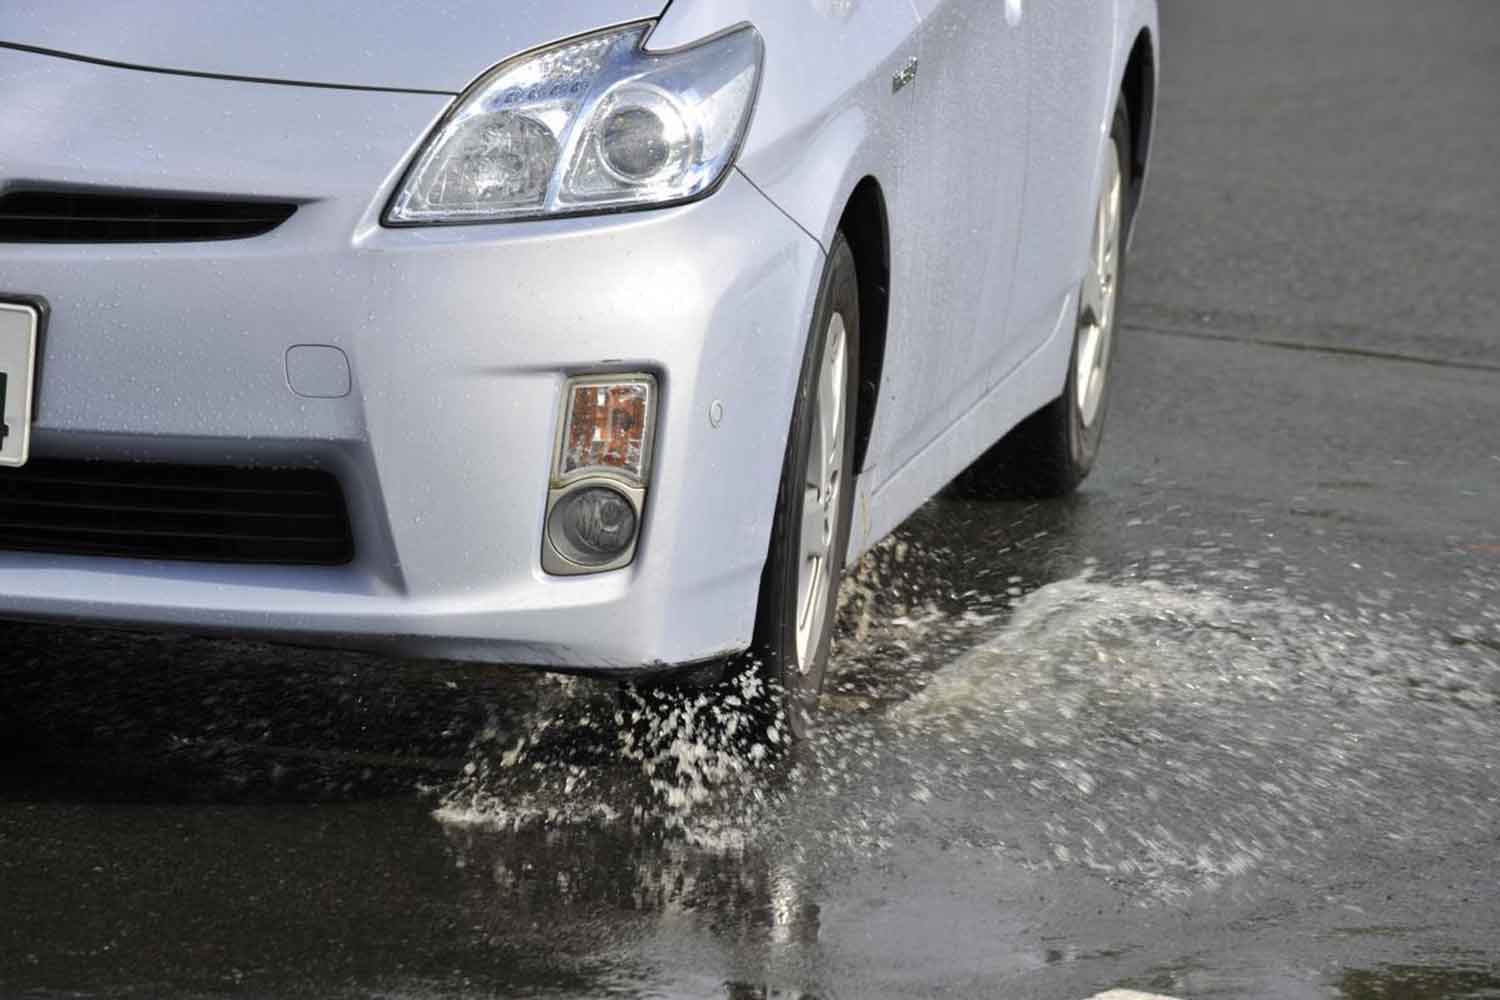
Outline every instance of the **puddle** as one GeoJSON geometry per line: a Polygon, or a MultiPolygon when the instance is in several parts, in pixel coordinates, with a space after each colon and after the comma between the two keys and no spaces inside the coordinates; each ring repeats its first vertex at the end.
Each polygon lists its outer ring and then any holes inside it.
{"type": "MultiPolygon", "coordinates": [[[[1087,996],[1105,982],[1151,985],[1158,961],[1182,961],[1169,995],[1303,996],[1347,967],[1352,997],[1484,995],[1484,978],[1414,979],[1424,948],[1462,943],[1478,951],[1436,967],[1479,976],[1490,953],[1493,831],[1500,826],[1500,590],[1485,565],[1453,574],[1441,601],[1408,606],[1414,590],[1388,574],[1349,567],[1359,580],[1336,605],[1312,596],[1307,576],[1274,551],[1247,555],[1219,537],[1092,561],[1035,521],[1008,555],[949,547],[912,530],[878,549],[846,583],[836,661],[816,739],[794,746],[764,730],[762,692],[741,684],[727,701],[700,693],[624,695],[611,683],[180,639],[66,638],[38,627],[7,633],[36,659],[10,663],[4,733],[21,755],[6,778],[37,843],[67,842],[75,878],[89,885],[103,843],[131,844],[110,859],[129,889],[171,915],[176,884],[208,886],[194,905],[230,925],[285,926],[280,950],[307,945],[287,976],[321,963],[353,898],[388,995],[437,995],[491,975],[523,992],[545,982],[567,995],[829,995],[851,981],[884,995],[976,994],[976,983],[1015,985],[1010,994],[1087,996]],[[219,859],[259,844],[251,874],[298,863],[284,898],[225,877],[219,859]],[[163,854],[157,807],[188,825],[163,854]],[[383,963],[415,952],[431,957],[415,980],[383,963]],[[354,885],[338,900],[298,886],[354,885]],[[389,894],[366,891],[395,872],[406,880],[389,894]],[[148,809],[96,810],[99,803],[132,802],[148,809]],[[60,781],[66,763],[89,787],[60,781]],[[1292,955],[1301,971],[1275,978],[1292,955]]],[[[27,941],[94,940],[64,906],[27,941]]],[[[49,875],[16,882],[34,906],[54,892],[49,875]]],[[[191,939],[197,911],[187,907],[173,931],[191,939]]],[[[264,941],[246,938],[239,962],[264,952],[264,941]]],[[[102,954],[92,972],[105,977],[116,960],[102,954]]]]}
{"type": "Polygon", "coordinates": [[[1339,996],[1345,1000],[1493,1000],[1500,997],[1500,968],[1491,963],[1456,955],[1452,962],[1441,965],[1413,965],[1393,964],[1344,972],[1336,981],[1339,996]]]}
{"type": "Polygon", "coordinates": [[[747,689],[723,706],[700,694],[651,701],[577,697],[564,681],[555,702],[518,735],[488,731],[473,747],[464,779],[448,790],[436,815],[445,823],[516,833],[537,826],[620,824],[711,852],[792,849],[836,868],[875,859],[896,840],[927,836],[1033,870],[1084,870],[1145,901],[1175,897],[1265,872],[1287,872],[1315,865],[1330,841],[1370,835],[1387,845],[1419,841],[1437,827],[1450,836],[1488,829],[1500,818],[1495,728],[1500,698],[1500,658],[1491,647],[1495,620],[1444,633],[1404,612],[1388,592],[1348,610],[1297,599],[1274,564],[1250,559],[1231,571],[1205,571],[1200,557],[1159,551],[1113,576],[1097,568],[1039,587],[1010,575],[1000,589],[956,615],[914,588],[904,614],[860,621],[860,595],[871,579],[932,558],[892,546],[870,559],[847,585],[841,665],[851,661],[859,685],[834,677],[817,738],[784,756],[781,737],[746,743],[757,693],[747,689]]]}

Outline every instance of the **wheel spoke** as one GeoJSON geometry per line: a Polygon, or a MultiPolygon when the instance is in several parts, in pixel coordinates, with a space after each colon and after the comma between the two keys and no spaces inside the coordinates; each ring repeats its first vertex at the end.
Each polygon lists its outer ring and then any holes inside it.
{"type": "Polygon", "coordinates": [[[1104,290],[1101,283],[1099,270],[1095,267],[1089,269],[1085,276],[1080,292],[1080,315],[1086,323],[1097,317],[1103,304],[1104,290]]]}
{"type": "Polygon", "coordinates": [[[1104,196],[1101,196],[1094,218],[1094,265],[1103,273],[1110,247],[1110,224],[1109,193],[1110,181],[1106,174],[1104,181],[1104,196]]]}
{"type": "MultiPolygon", "coordinates": [[[[1097,359],[1100,337],[1100,327],[1096,324],[1091,324],[1082,331],[1079,344],[1077,365],[1081,380],[1087,380],[1097,368],[1097,359]]],[[[1081,387],[1086,385],[1086,381],[1081,381],[1081,387]]]]}
{"type": "MultiPolygon", "coordinates": [[[[1101,332],[1100,341],[1100,367],[1107,363],[1109,346],[1112,337],[1117,298],[1123,179],[1117,159],[1111,159],[1112,170],[1102,211],[1106,219],[1105,236],[1104,269],[1101,274],[1102,296],[1099,324],[1101,332]]],[[[1100,381],[1102,390],[1103,375],[1101,371],[1100,381]]]]}
{"type": "Polygon", "coordinates": [[[830,357],[826,369],[829,394],[825,397],[831,414],[830,429],[830,453],[836,456],[841,449],[845,408],[846,340],[844,328],[840,321],[835,327],[828,349],[830,357]]]}
{"type": "Polygon", "coordinates": [[[843,449],[845,406],[844,397],[846,383],[845,374],[845,340],[840,327],[837,341],[829,347],[835,353],[827,367],[829,382],[831,420],[829,422],[829,445],[823,466],[823,500],[826,507],[833,503],[838,487],[843,457],[843,449]]]}
{"type": "Polygon", "coordinates": [[[1106,221],[1105,238],[1106,246],[1112,251],[1117,244],[1119,235],[1122,199],[1122,177],[1117,169],[1112,174],[1112,181],[1109,188],[1105,207],[1106,221]]]}
{"type": "Polygon", "coordinates": [[[1105,377],[1104,366],[1106,343],[1106,334],[1102,326],[1094,325],[1088,333],[1089,348],[1086,359],[1080,354],[1079,373],[1079,405],[1085,426],[1091,425],[1094,420],[1105,377]]]}
{"type": "Polygon", "coordinates": [[[823,468],[826,462],[830,450],[833,446],[833,434],[831,425],[834,418],[826,394],[828,389],[826,368],[820,377],[816,432],[819,446],[814,454],[809,456],[809,471],[816,479],[820,494],[824,486],[823,468]]]}
{"type": "Polygon", "coordinates": [[[825,500],[829,485],[827,476],[829,463],[837,460],[836,456],[841,447],[843,408],[843,371],[844,331],[841,318],[835,315],[824,346],[824,357],[820,372],[818,391],[818,421],[822,444],[819,458],[818,471],[820,492],[825,500]]]}
{"type": "Polygon", "coordinates": [[[828,546],[824,538],[825,508],[813,491],[809,490],[806,495],[802,517],[800,547],[804,558],[821,558],[828,552],[828,546]]]}
{"type": "Polygon", "coordinates": [[[821,544],[823,519],[816,491],[810,488],[804,494],[803,509],[799,532],[797,556],[798,564],[798,577],[796,615],[796,626],[800,640],[802,633],[806,626],[812,597],[817,591],[818,576],[826,551],[821,544]]]}

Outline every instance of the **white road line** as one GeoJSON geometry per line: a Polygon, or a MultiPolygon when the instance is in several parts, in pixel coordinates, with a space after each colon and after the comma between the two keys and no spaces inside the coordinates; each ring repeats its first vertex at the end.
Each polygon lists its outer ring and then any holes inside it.
{"type": "Polygon", "coordinates": [[[1086,1000],[1176,1000],[1178,999],[1158,994],[1152,994],[1126,989],[1114,989],[1097,994],[1086,1000]]]}

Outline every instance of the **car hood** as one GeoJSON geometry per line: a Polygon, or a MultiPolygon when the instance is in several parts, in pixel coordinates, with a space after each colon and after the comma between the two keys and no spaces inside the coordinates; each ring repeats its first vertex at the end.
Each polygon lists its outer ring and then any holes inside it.
{"type": "Polygon", "coordinates": [[[559,39],[624,22],[659,16],[667,0],[311,0],[3,0],[0,4],[0,43],[130,66],[237,77],[358,87],[458,92],[489,67],[514,54],[559,39]]]}

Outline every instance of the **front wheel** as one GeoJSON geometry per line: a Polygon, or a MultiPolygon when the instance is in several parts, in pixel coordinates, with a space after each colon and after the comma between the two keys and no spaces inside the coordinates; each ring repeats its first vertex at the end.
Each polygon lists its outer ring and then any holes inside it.
{"type": "Polygon", "coordinates": [[[1115,111],[1110,137],[1105,146],[1100,188],[1094,208],[1089,257],[1078,294],[1077,318],[1066,381],[1060,396],[1022,422],[964,472],[954,484],[958,492],[977,497],[1044,498],[1064,496],[1075,490],[1092,469],[1103,437],[1118,304],[1123,271],[1131,144],[1128,112],[1123,100],[1115,111]]]}
{"type": "Polygon", "coordinates": [[[857,278],[853,253],[840,233],[827,258],[798,384],[766,565],[762,579],[752,655],[768,684],[783,702],[793,735],[805,736],[811,728],[829,657],[838,590],[848,547],[854,496],[854,448],[859,369],[860,320],[857,278]]]}

